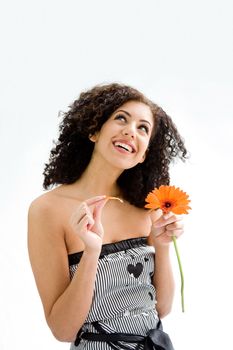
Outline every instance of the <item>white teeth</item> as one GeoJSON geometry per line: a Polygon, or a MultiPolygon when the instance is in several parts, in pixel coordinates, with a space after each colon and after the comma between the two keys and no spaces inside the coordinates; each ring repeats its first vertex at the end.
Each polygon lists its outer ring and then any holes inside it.
{"type": "Polygon", "coordinates": [[[118,147],[121,147],[125,149],[129,152],[132,153],[133,152],[133,148],[129,145],[124,143],[119,142],[115,142],[114,145],[118,147]]]}

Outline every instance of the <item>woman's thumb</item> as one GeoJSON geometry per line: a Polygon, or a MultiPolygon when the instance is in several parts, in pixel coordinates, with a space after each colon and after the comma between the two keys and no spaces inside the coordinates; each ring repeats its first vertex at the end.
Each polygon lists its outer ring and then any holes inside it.
{"type": "Polygon", "coordinates": [[[93,212],[93,216],[95,220],[100,220],[101,218],[102,211],[104,207],[108,200],[108,198],[104,198],[103,200],[99,201],[95,204],[93,212]]]}
{"type": "Polygon", "coordinates": [[[150,216],[152,224],[156,222],[156,221],[160,219],[163,214],[163,211],[161,209],[157,209],[155,210],[154,210],[150,212],[150,216]]]}

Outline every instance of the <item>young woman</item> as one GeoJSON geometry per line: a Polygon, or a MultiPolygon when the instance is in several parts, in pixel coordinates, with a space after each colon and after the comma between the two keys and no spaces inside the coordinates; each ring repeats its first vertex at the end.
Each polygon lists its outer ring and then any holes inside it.
{"type": "Polygon", "coordinates": [[[174,284],[169,255],[169,247],[172,235],[179,237],[183,231],[182,219],[172,214],[163,215],[161,210],[150,212],[144,208],[146,195],[155,187],[169,184],[169,165],[173,158],[178,157],[184,160],[187,152],[183,142],[171,118],[158,106],[134,88],[116,83],[95,87],[87,92],[83,92],[64,115],[60,128],[60,135],[56,146],[52,149],[49,162],[45,167],[44,176],[44,188],[47,189],[54,185],[59,185],[33,201],[29,209],[28,240],[30,260],[47,322],[55,337],[60,341],[71,342],[71,349],[145,349],[160,345],[162,349],[166,349],[166,338],[163,345],[155,342],[160,341],[155,333],[157,329],[162,334],[160,319],[167,315],[171,310],[174,291],[174,284]],[[118,197],[124,201],[108,199],[109,197],[118,197]]]}

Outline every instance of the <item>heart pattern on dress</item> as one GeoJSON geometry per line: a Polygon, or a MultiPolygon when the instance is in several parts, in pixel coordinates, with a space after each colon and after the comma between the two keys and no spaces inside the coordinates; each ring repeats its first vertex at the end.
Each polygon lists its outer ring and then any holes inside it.
{"type": "Polygon", "coordinates": [[[143,270],[143,265],[141,263],[137,263],[136,266],[132,264],[129,264],[127,267],[128,272],[131,274],[133,274],[134,277],[137,278],[140,276],[143,270]]]}

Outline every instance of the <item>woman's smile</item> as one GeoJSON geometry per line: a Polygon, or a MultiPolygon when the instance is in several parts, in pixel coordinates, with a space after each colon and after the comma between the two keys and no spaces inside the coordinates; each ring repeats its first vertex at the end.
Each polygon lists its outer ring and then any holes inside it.
{"type": "Polygon", "coordinates": [[[136,149],[134,145],[130,142],[126,140],[122,139],[115,141],[113,143],[114,148],[121,153],[129,154],[137,152],[136,151],[136,149]]]}

